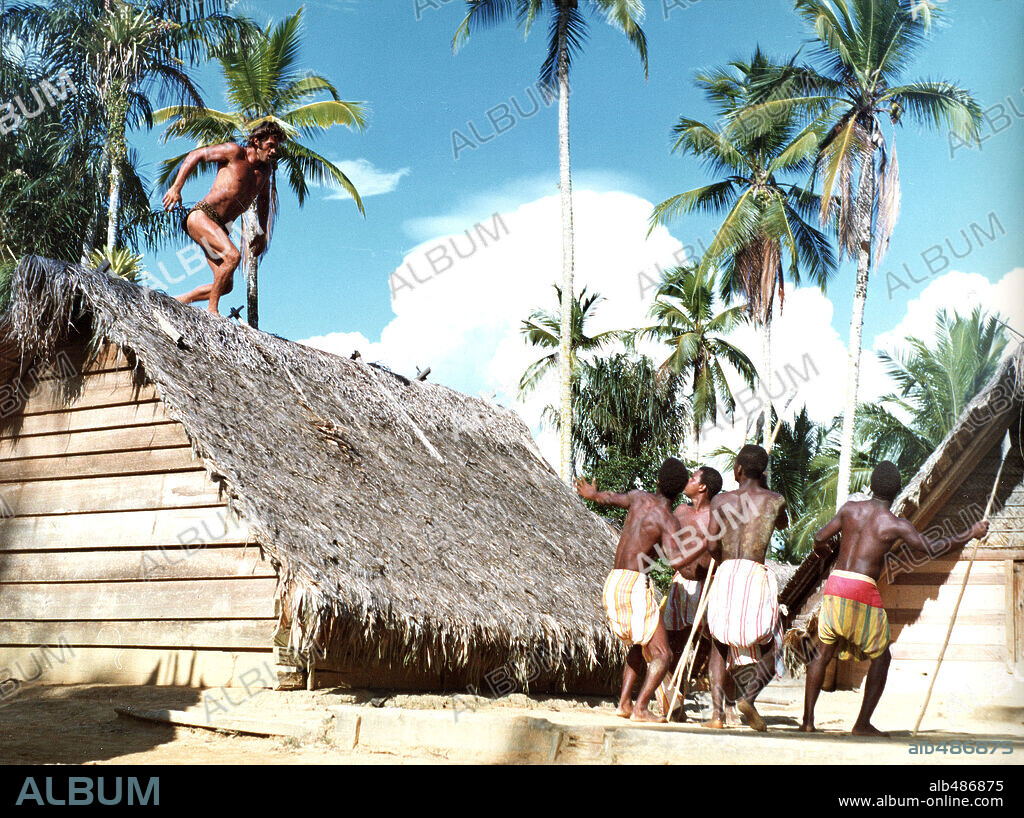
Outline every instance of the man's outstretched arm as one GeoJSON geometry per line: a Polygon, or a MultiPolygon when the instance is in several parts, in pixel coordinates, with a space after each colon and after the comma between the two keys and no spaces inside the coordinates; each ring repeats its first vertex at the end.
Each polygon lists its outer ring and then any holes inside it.
{"type": "Polygon", "coordinates": [[[226,162],[235,157],[241,149],[236,143],[231,142],[192,150],[185,158],[173,183],[163,197],[163,205],[165,210],[169,210],[181,204],[181,192],[185,182],[201,162],[214,163],[226,162]]]}
{"type": "Polygon", "coordinates": [[[926,554],[933,558],[943,555],[953,550],[961,548],[973,539],[983,537],[989,532],[989,520],[982,520],[975,524],[968,530],[954,536],[934,540],[930,540],[919,532],[910,521],[900,517],[897,522],[897,532],[900,537],[912,551],[926,554]]]}
{"type": "Polygon", "coordinates": [[[596,480],[590,483],[580,477],[575,484],[577,491],[583,498],[602,505],[611,506],[628,509],[632,501],[633,495],[598,491],[596,487],[596,480]]]}
{"type": "Polygon", "coordinates": [[[832,551],[842,527],[842,509],[828,523],[815,534],[813,551],[817,557],[822,558],[828,557],[832,551]]]}

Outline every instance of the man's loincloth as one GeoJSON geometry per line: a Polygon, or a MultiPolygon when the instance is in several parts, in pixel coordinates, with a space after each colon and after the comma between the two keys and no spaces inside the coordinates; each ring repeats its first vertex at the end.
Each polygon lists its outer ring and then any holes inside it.
{"type": "Polygon", "coordinates": [[[669,592],[662,603],[662,620],[666,630],[678,631],[690,626],[695,620],[702,587],[702,582],[698,580],[687,580],[680,573],[676,572],[672,581],[669,592]]]}
{"type": "Polygon", "coordinates": [[[729,658],[730,665],[754,664],[760,660],[765,646],[774,643],[776,676],[780,678],[784,671],[782,652],[782,625],[779,615],[777,581],[773,572],[765,564],[743,559],[725,560],[718,569],[708,593],[708,627],[714,639],[730,647],[729,658]]]}
{"type": "Polygon", "coordinates": [[[647,645],[652,638],[658,625],[660,613],[658,603],[647,575],[639,572],[626,569],[614,569],[609,575],[605,583],[603,593],[603,603],[610,627],[614,634],[629,645],[647,645]]]}
{"type": "Polygon", "coordinates": [[[825,644],[837,644],[840,660],[853,659],[858,661],[877,658],[885,651],[890,642],[889,624],[875,581],[869,577],[858,573],[836,570],[829,576],[824,591],[818,619],[818,638],[825,644]]]}
{"type": "Polygon", "coordinates": [[[198,210],[205,214],[212,220],[227,234],[229,233],[226,222],[213,206],[206,202],[201,200],[185,213],[181,221],[181,228],[188,236],[187,223],[190,214],[198,210]]]}

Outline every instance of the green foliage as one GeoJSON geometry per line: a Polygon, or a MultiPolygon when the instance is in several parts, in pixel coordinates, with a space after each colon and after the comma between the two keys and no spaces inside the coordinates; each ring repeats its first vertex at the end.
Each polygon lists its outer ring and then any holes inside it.
{"type": "Polygon", "coordinates": [[[783,177],[808,170],[824,132],[819,120],[801,127],[793,110],[773,119],[765,129],[735,129],[727,121],[757,97],[752,89],[778,69],[758,48],[750,62],[737,62],[697,74],[696,83],[728,124],[719,129],[682,115],[673,130],[675,153],[692,155],[721,178],[663,201],[652,210],[651,227],[665,225],[686,214],[704,211],[725,216],[700,264],[703,273],[715,266],[721,268],[720,286],[723,299],[744,298],[749,315],[761,324],[771,320],[776,293],[783,295],[783,258],[789,256],[788,272],[794,284],[801,285],[801,270],[823,289],[837,267],[829,239],[806,220],[820,205],[818,197],[783,177]]]}
{"type": "Polygon", "coordinates": [[[688,267],[677,267],[664,272],[650,315],[658,323],[635,330],[636,337],[662,340],[672,350],[660,369],[690,383],[690,419],[694,433],[698,440],[701,427],[717,420],[719,404],[731,413],[735,410],[735,400],[725,375],[723,361],[737,371],[751,388],[758,373],[747,355],[725,338],[744,320],[744,308],[739,306],[716,311],[714,273],[697,263],[688,267]]]}
{"type": "MultiPolygon", "coordinates": [[[[645,474],[643,464],[656,463],[659,467],[665,457],[678,451],[687,422],[687,405],[682,399],[682,381],[678,376],[660,372],[649,358],[627,353],[618,353],[581,364],[573,383],[573,425],[572,434],[574,454],[582,472],[593,472],[602,462],[610,461],[636,464],[635,476],[645,474]]],[[[557,428],[559,417],[554,407],[548,406],[543,416],[557,428]]]]}
{"type": "MultiPolygon", "coordinates": [[[[530,345],[553,351],[531,364],[522,375],[519,385],[520,398],[533,390],[546,375],[557,368],[561,331],[561,312],[562,294],[561,287],[556,284],[554,288],[558,306],[555,311],[533,310],[521,326],[521,333],[530,345]]],[[[588,294],[585,286],[581,293],[572,299],[570,354],[570,368],[573,373],[577,370],[579,353],[599,351],[613,341],[624,337],[625,333],[618,331],[608,331],[591,336],[587,335],[586,324],[595,314],[597,304],[604,300],[599,293],[588,294]]]]}
{"type": "Polygon", "coordinates": [[[935,341],[930,345],[916,337],[907,338],[907,352],[893,354],[883,351],[878,354],[898,388],[875,403],[859,406],[857,418],[857,434],[863,441],[870,441],[868,452],[872,461],[891,460],[899,467],[904,483],[908,482],[955,425],[966,404],[985,386],[997,369],[1009,339],[996,317],[988,315],[979,306],[967,317],[941,311],[937,314],[935,341]]]}

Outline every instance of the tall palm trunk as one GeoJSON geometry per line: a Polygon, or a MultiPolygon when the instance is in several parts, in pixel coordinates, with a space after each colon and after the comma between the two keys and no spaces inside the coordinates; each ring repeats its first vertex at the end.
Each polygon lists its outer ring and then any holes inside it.
{"type": "Polygon", "coordinates": [[[849,495],[852,466],[855,412],[857,404],[863,323],[872,252],[872,214],[875,190],[874,154],[872,150],[865,158],[862,165],[856,201],[857,233],[857,260],[858,266],[849,338],[848,371],[846,394],[843,416],[837,490],[837,510],[845,503],[849,495]]]}
{"type": "Polygon", "coordinates": [[[559,100],[559,152],[562,229],[562,295],[559,358],[560,392],[560,478],[567,483],[571,483],[573,475],[572,452],[572,406],[571,393],[572,363],[571,358],[573,286],[573,223],[571,189],[569,134],[569,93],[567,39],[568,15],[563,11],[558,22],[558,55],[557,76],[559,100]]]}
{"type": "MultiPolygon", "coordinates": [[[[102,198],[97,195],[91,213],[82,242],[81,263],[87,265],[94,249],[97,228],[100,222],[102,207],[102,198]]],[[[99,179],[109,175],[108,165],[109,161],[108,147],[104,145],[101,153],[99,169],[99,179]]]]}
{"type": "Polygon", "coordinates": [[[252,251],[252,245],[258,233],[258,220],[257,203],[255,198],[244,216],[243,225],[245,236],[243,262],[245,271],[247,294],[247,322],[253,329],[258,328],[259,315],[258,310],[258,255],[252,251]]]}
{"type": "Polygon", "coordinates": [[[112,161],[109,179],[109,196],[108,217],[107,238],[106,243],[107,257],[110,257],[117,244],[119,210],[120,202],[120,190],[121,176],[118,161],[112,161]]]}
{"type": "MultiPolygon", "coordinates": [[[[772,368],[771,318],[764,318],[762,325],[762,354],[764,373],[760,378],[763,394],[762,425],[763,445],[767,450],[771,442],[772,424],[771,412],[772,368]]],[[[770,483],[771,475],[771,462],[769,457],[769,462],[765,477],[770,483]]]]}
{"type": "Polygon", "coordinates": [[[120,90],[120,85],[116,85],[108,98],[107,106],[107,138],[110,161],[108,219],[106,248],[109,259],[117,245],[119,222],[121,171],[127,156],[126,131],[127,98],[120,90]]]}

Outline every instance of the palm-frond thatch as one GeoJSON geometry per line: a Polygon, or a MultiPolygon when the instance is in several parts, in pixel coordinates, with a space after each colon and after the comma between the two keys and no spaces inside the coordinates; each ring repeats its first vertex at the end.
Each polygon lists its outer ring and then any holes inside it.
{"type": "Polygon", "coordinates": [[[184,425],[195,449],[279,572],[283,625],[289,629],[292,649],[304,654],[315,645],[338,661],[439,673],[449,688],[478,683],[488,672],[500,669],[523,686],[568,689],[605,688],[620,670],[624,651],[605,626],[600,591],[616,545],[610,528],[582,505],[541,458],[525,425],[509,410],[437,385],[406,380],[378,367],[338,357],[188,308],[165,295],[87,268],[29,257],[17,269],[0,346],[16,344],[23,368],[50,364],[73,328],[90,327],[91,335],[128,351],[160,395],[170,415],[184,425]],[[177,345],[157,320],[158,314],[181,335],[177,345]]]}

